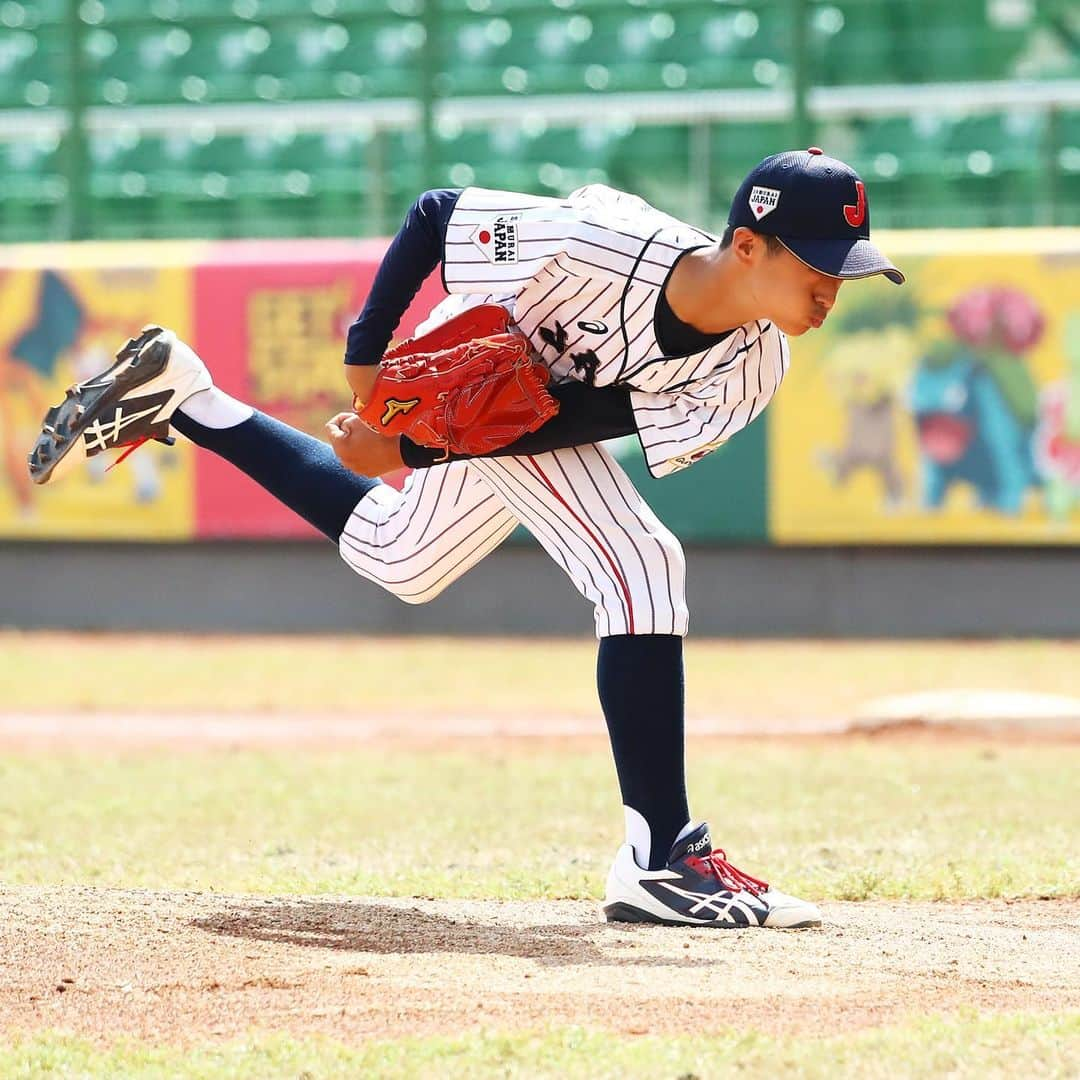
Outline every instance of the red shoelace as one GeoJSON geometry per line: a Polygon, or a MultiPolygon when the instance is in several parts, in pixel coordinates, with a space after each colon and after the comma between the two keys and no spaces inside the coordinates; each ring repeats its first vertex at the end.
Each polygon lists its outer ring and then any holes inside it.
{"type": "Polygon", "coordinates": [[[745,873],[726,860],[726,853],[722,850],[715,850],[704,858],[695,856],[690,857],[685,861],[698,873],[715,877],[731,891],[744,890],[758,896],[769,889],[768,883],[745,873]]]}

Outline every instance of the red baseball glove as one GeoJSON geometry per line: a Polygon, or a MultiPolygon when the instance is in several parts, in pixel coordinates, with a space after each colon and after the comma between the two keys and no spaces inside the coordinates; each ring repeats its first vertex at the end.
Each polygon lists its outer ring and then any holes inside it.
{"type": "Polygon", "coordinates": [[[546,388],[549,370],[531,358],[527,338],[509,328],[509,313],[499,305],[482,305],[468,310],[421,337],[407,340],[385,354],[368,402],[353,402],[362,421],[375,431],[388,436],[406,435],[417,444],[478,457],[502,447],[535,430],[558,412],[558,404],[546,388]]]}

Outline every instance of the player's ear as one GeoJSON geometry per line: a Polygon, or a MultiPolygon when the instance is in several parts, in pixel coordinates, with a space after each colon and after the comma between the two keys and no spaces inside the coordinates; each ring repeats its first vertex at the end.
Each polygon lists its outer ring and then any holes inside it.
{"type": "Polygon", "coordinates": [[[731,248],[736,258],[741,264],[751,265],[764,249],[764,238],[746,226],[740,226],[734,230],[731,243],[731,248]]]}

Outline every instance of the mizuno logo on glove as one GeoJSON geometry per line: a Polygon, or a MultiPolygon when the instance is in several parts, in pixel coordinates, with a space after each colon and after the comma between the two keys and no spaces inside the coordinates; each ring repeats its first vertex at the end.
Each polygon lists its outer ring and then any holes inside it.
{"type": "Polygon", "coordinates": [[[405,401],[393,398],[388,398],[385,402],[386,407],[380,421],[383,426],[387,425],[398,415],[406,415],[419,404],[421,398],[415,398],[405,401]]]}

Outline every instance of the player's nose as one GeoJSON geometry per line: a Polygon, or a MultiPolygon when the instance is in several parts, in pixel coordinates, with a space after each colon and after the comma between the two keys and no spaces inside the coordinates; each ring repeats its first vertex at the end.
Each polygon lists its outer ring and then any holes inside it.
{"type": "Polygon", "coordinates": [[[814,288],[814,300],[828,312],[835,304],[839,289],[842,283],[841,278],[823,277],[814,288]]]}

